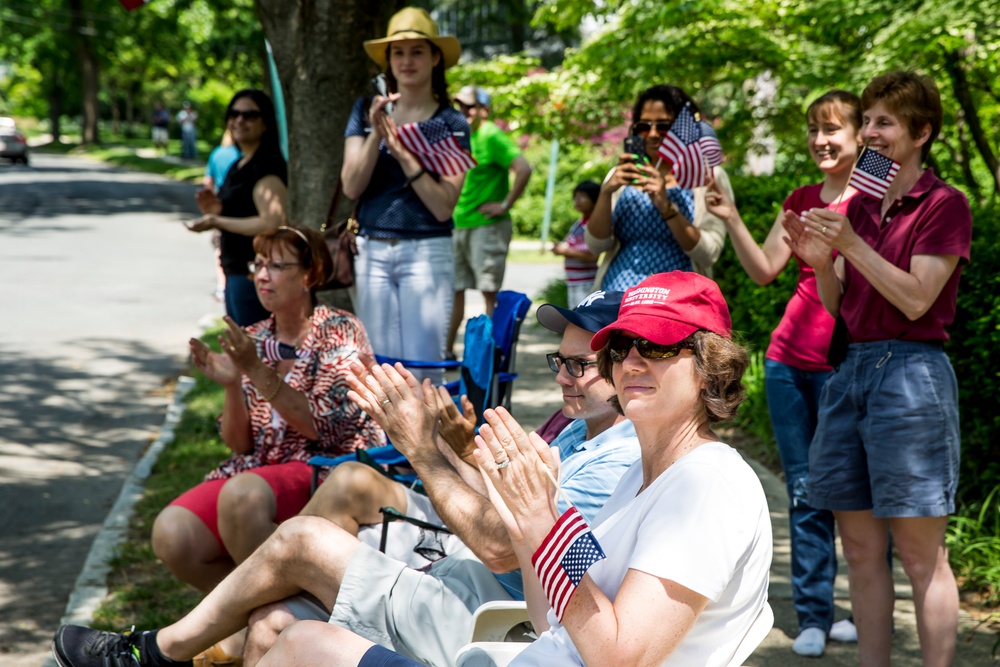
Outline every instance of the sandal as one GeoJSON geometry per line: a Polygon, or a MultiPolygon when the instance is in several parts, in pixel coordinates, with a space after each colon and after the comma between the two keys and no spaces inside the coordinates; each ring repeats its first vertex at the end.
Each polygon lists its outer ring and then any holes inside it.
{"type": "Polygon", "coordinates": [[[234,657],[228,655],[215,643],[212,647],[194,657],[192,661],[193,667],[242,667],[244,662],[242,657],[234,657]]]}

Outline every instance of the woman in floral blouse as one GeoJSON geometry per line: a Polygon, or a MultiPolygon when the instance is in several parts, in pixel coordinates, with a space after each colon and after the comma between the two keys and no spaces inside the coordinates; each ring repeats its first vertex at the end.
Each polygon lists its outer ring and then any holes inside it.
{"type": "Polygon", "coordinates": [[[308,459],[317,454],[336,455],[383,444],[385,438],[377,425],[347,398],[346,367],[361,354],[374,354],[362,324],[352,314],[317,305],[315,290],[326,281],[332,262],[322,236],[308,228],[282,227],[254,238],[255,261],[248,267],[262,305],[273,315],[243,330],[227,317],[227,328],[219,338],[223,353],[215,353],[195,338],[189,342],[195,367],[225,388],[223,411],[218,424],[221,439],[234,454],[206,476],[205,481],[175,499],[156,519],[152,537],[154,550],[178,578],[206,592],[255,549],[284,520],[298,513],[308,501],[310,481],[308,459]]]}

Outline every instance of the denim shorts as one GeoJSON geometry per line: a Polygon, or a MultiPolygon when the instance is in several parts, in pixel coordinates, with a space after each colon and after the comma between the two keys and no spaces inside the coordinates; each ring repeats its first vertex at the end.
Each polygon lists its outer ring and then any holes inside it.
{"type": "Polygon", "coordinates": [[[892,340],[850,345],[846,359],[831,376],[821,394],[817,429],[809,453],[809,504],[817,508],[838,511],[872,510],[876,518],[947,516],[954,511],[959,469],[960,443],[957,384],[954,372],[940,344],[892,340]]]}

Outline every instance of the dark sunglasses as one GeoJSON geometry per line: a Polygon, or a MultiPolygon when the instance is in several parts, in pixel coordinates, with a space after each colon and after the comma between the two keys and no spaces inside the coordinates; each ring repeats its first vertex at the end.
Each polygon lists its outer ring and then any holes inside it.
{"type": "Polygon", "coordinates": [[[247,121],[253,121],[261,118],[262,114],[259,110],[240,110],[232,109],[227,112],[227,118],[231,120],[237,119],[241,117],[247,121]]]}
{"type": "Polygon", "coordinates": [[[672,126],[672,122],[667,122],[665,121],[652,123],[641,121],[634,123],[633,122],[631,134],[642,136],[650,134],[649,133],[654,125],[658,133],[659,134],[663,135],[667,134],[672,126]]]}
{"type": "Polygon", "coordinates": [[[611,360],[615,363],[623,362],[634,346],[641,357],[647,359],[668,359],[676,356],[684,349],[691,349],[691,344],[687,339],[672,345],[663,345],[654,343],[643,338],[632,338],[619,334],[611,337],[606,345],[611,360]]]}
{"type": "Polygon", "coordinates": [[[456,109],[464,113],[473,108],[476,105],[468,105],[461,102],[457,100],[455,100],[456,109]]]}
{"type": "Polygon", "coordinates": [[[597,364],[597,361],[579,359],[577,358],[565,357],[559,353],[551,353],[546,355],[546,359],[551,372],[558,373],[562,365],[564,364],[570,376],[577,378],[583,377],[586,367],[597,364]]]}

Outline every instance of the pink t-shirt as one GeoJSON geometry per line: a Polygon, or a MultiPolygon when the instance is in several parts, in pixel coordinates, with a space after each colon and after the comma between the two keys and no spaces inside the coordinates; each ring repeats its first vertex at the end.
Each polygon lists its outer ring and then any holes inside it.
{"type": "MultiPolygon", "coordinates": [[[[795,290],[786,307],[783,317],[772,334],[770,343],[765,357],[803,371],[822,371],[831,369],[826,360],[835,322],[834,318],[826,311],[819,298],[814,270],[793,255],[799,266],[799,279],[795,290]]],[[[835,202],[827,204],[820,197],[822,187],[822,183],[797,188],[784,202],[783,209],[800,212],[813,208],[833,208],[835,202]]],[[[837,208],[841,213],[845,213],[853,197],[843,199],[837,208]]]]}
{"type": "Polygon", "coordinates": [[[864,196],[855,197],[847,212],[856,233],[882,257],[903,271],[909,271],[913,255],[956,255],[961,259],[931,308],[919,319],[911,321],[875,289],[850,262],[846,263],[844,292],[840,312],[847,326],[851,342],[865,342],[891,340],[926,341],[944,341],[950,338],[944,329],[954,321],[960,275],[970,256],[972,228],[971,212],[965,195],[937,178],[931,169],[927,169],[910,191],[892,203],[884,220],[880,222],[882,201],[864,196]]]}

